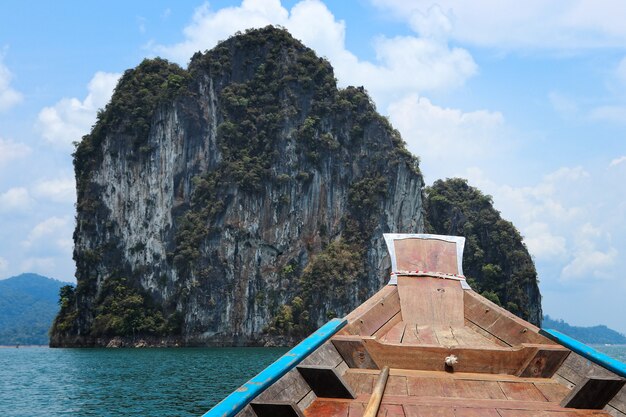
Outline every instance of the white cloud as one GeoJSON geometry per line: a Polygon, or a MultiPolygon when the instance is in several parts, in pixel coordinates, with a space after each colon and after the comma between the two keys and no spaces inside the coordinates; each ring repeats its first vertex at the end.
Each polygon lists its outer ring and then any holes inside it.
{"type": "Polygon", "coordinates": [[[614,0],[578,0],[572,1],[558,0],[554,1],[532,0],[525,1],[522,8],[519,2],[512,0],[493,1],[489,0],[479,0],[468,2],[461,2],[453,0],[416,0],[412,1],[398,0],[371,0],[373,4],[390,11],[400,19],[408,22],[417,30],[423,30],[425,19],[428,23],[427,28],[437,25],[453,39],[481,46],[502,48],[545,49],[565,49],[570,50],[588,48],[622,47],[626,41],[626,27],[623,23],[626,18],[626,3],[614,0]]]}
{"type": "Polygon", "coordinates": [[[238,6],[212,11],[206,4],[195,11],[191,23],[184,29],[185,41],[174,45],[157,45],[153,47],[157,53],[182,63],[186,62],[194,52],[211,48],[237,31],[265,26],[269,24],[284,26],[297,38],[316,51],[318,55],[327,57],[333,66],[340,85],[365,85],[379,105],[385,107],[393,95],[403,95],[408,91],[418,92],[451,88],[463,84],[465,80],[476,73],[477,67],[470,54],[465,50],[458,48],[449,48],[446,42],[432,37],[399,36],[394,38],[378,37],[373,44],[377,58],[376,62],[361,61],[345,47],[345,23],[337,20],[324,4],[317,0],[304,0],[294,5],[290,11],[281,6],[280,1],[245,0],[238,6]]]}
{"type": "Polygon", "coordinates": [[[626,155],[614,159],[610,162],[609,167],[613,167],[617,166],[626,162],[626,155]]]}
{"type": "Polygon", "coordinates": [[[40,180],[33,186],[33,196],[45,198],[55,202],[64,203],[74,203],[76,200],[75,180],[70,176],[61,178],[45,179],[40,180]]]}
{"type": "Polygon", "coordinates": [[[28,257],[22,261],[21,266],[21,271],[27,271],[37,273],[44,275],[49,275],[51,271],[56,269],[57,265],[56,259],[52,257],[28,257]]]}
{"type": "Polygon", "coordinates": [[[0,138],[0,167],[12,160],[20,158],[25,156],[29,154],[31,150],[27,145],[9,140],[0,138]]]}
{"type": "Polygon", "coordinates": [[[37,224],[30,232],[22,244],[27,249],[32,249],[41,246],[45,247],[48,251],[52,249],[67,253],[71,252],[72,245],[67,241],[71,236],[73,224],[69,217],[59,217],[53,216],[37,224]]]}
{"type": "Polygon", "coordinates": [[[23,97],[21,93],[12,88],[10,84],[12,79],[12,75],[8,68],[3,64],[4,52],[0,50],[0,111],[6,110],[14,106],[22,101],[23,97]]]}
{"type": "Polygon", "coordinates": [[[4,193],[0,194],[0,212],[5,212],[18,211],[26,209],[30,207],[32,200],[27,189],[22,187],[15,187],[10,189],[4,193]]]}
{"type": "Polygon", "coordinates": [[[96,119],[97,111],[107,104],[121,74],[113,73],[97,72],[88,85],[88,94],[84,100],[76,98],[64,98],[51,107],[46,107],[40,111],[38,118],[38,126],[44,138],[55,145],[70,146],[74,141],[78,141],[89,132],[96,119]]]}
{"type": "Polygon", "coordinates": [[[533,254],[537,259],[550,260],[556,257],[562,258],[567,254],[565,237],[553,234],[548,224],[539,222],[536,222],[524,227],[524,240],[531,254],[533,254]]]}
{"type": "Polygon", "coordinates": [[[586,278],[611,279],[609,269],[614,266],[618,256],[618,250],[611,246],[603,250],[597,248],[597,241],[606,242],[610,241],[608,234],[603,233],[598,227],[595,227],[589,223],[584,223],[578,230],[576,234],[574,257],[562,270],[561,275],[561,280],[568,280],[586,278]]]}
{"type": "Polygon", "coordinates": [[[410,95],[399,101],[392,103],[388,110],[392,124],[400,131],[410,150],[415,154],[420,156],[425,165],[432,165],[447,164],[451,166],[458,162],[471,161],[475,163],[477,159],[481,159],[498,151],[503,145],[499,141],[504,123],[504,119],[501,113],[482,110],[465,112],[455,109],[439,107],[426,98],[415,95],[410,95]]]}

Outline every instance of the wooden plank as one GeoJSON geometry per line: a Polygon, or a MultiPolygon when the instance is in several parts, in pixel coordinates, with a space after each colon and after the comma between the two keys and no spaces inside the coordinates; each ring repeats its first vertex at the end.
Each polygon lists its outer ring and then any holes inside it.
{"type": "Polygon", "coordinates": [[[551,346],[539,347],[537,352],[530,360],[520,371],[519,375],[527,377],[540,377],[551,378],[556,372],[570,353],[570,350],[564,347],[554,345],[556,346],[551,346]]]}
{"type": "Polygon", "coordinates": [[[334,398],[355,398],[356,396],[350,387],[338,373],[335,368],[331,366],[313,365],[300,365],[296,368],[303,378],[314,392],[317,397],[334,398]]]}
{"type": "Polygon", "coordinates": [[[615,376],[610,377],[602,376],[591,376],[586,378],[580,383],[565,397],[561,403],[563,407],[573,408],[596,409],[603,409],[609,402],[622,388],[626,382],[623,378],[615,376]]]}
{"type": "Polygon", "coordinates": [[[349,407],[349,403],[336,401],[324,400],[317,399],[312,403],[310,407],[305,410],[304,416],[309,417],[348,417],[349,407]]]}
{"type": "Polygon", "coordinates": [[[401,321],[401,314],[397,313],[389,322],[387,322],[392,324],[392,326],[387,328],[387,324],[380,329],[374,336],[380,340],[386,342],[396,343],[400,343],[402,339],[404,332],[406,324],[405,322],[401,321]]]}
{"type": "MultiPolygon", "coordinates": [[[[513,375],[464,372],[456,371],[453,373],[449,373],[437,371],[404,369],[396,368],[390,368],[390,375],[413,377],[453,379],[496,381],[527,382],[532,383],[558,384],[554,379],[520,377],[513,375]]],[[[378,371],[366,369],[350,369],[347,373],[361,373],[378,374],[378,371]]]]}
{"type": "Polygon", "coordinates": [[[311,389],[299,372],[293,369],[264,391],[256,398],[257,401],[264,402],[291,401],[296,403],[302,399],[311,389]]]}
{"type": "Polygon", "coordinates": [[[521,319],[499,306],[483,297],[471,290],[463,290],[464,310],[464,314],[465,318],[484,330],[512,346],[518,345],[524,343],[534,343],[555,345],[550,340],[538,333],[539,329],[535,326],[521,319]]]}
{"type": "Polygon", "coordinates": [[[363,416],[365,409],[366,404],[361,402],[351,402],[349,406],[349,412],[348,417],[363,417],[363,416]]]}
{"type": "Polygon", "coordinates": [[[625,415],[626,415],[626,387],[625,385],[613,398],[609,403],[610,406],[619,412],[625,415]]]}
{"type": "Polygon", "coordinates": [[[487,399],[446,398],[436,397],[399,396],[385,396],[383,400],[384,404],[401,404],[405,406],[411,405],[428,406],[454,407],[475,408],[515,409],[528,410],[565,411],[572,412],[584,411],[583,410],[565,409],[557,404],[549,402],[509,400],[487,399]]]}
{"type": "Polygon", "coordinates": [[[382,404],[376,416],[381,417],[405,417],[404,409],[402,405],[390,404],[386,405],[382,404]]]}
{"type": "Polygon", "coordinates": [[[371,394],[375,380],[376,380],[377,374],[347,372],[344,376],[344,380],[350,385],[354,393],[358,395],[365,394],[371,394]]]}
{"type": "Polygon", "coordinates": [[[600,414],[592,410],[579,411],[574,413],[568,410],[553,411],[541,410],[542,411],[534,410],[520,410],[498,409],[500,416],[505,417],[565,417],[588,416],[600,416],[598,415],[608,416],[604,413],[600,414]]]}
{"type": "Polygon", "coordinates": [[[342,376],[344,375],[349,368],[345,361],[342,360],[336,367],[337,373],[342,376]]]}
{"type": "Polygon", "coordinates": [[[298,408],[301,410],[306,410],[317,398],[317,397],[312,389],[311,391],[297,403],[298,408]]]}
{"type": "Polygon", "coordinates": [[[451,328],[451,332],[453,333],[454,337],[460,346],[493,346],[493,343],[487,338],[477,333],[469,328],[465,326],[461,328],[451,328]]]}
{"type": "Polygon", "coordinates": [[[403,376],[389,376],[386,387],[385,394],[392,395],[408,395],[407,384],[407,378],[403,376]]]}
{"type": "Polygon", "coordinates": [[[398,291],[403,320],[408,323],[415,323],[421,325],[432,325],[462,327],[464,323],[463,304],[463,291],[459,281],[427,277],[398,276],[398,291]]]}
{"type": "Polygon", "coordinates": [[[522,365],[527,362],[529,357],[535,353],[536,348],[525,346],[517,348],[452,347],[448,348],[437,346],[416,346],[401,344],[382,344],[376,340],[363,338],[364,349],[370,356],[372,361],[379,366],[387,365],[393,368],[429,370],[441,371],[445,370],[445,358],[453,353],[460,361],[454,366],[455,371],[463,372],[496,373],[516,374],[522,365]]]}
{"type": "Polygon", "coordinates": [[[336,335],[331,340],[340,355],[350,368],[378,369],[379,368],[375,361],[373,360],[364,343],[362,338],[352,336],[336,335]]]}
{"type": "Polygon", "coordinates": [[[542,383],[536,382],[534,385],[544,396],[548,401],[559,403],[567,396],[570,391],[568,387],[558,383],[542,383]]]}
{"type": "Polygon", "coordinates": [[[498,346],[507,347],[511,345],[494,335],[488,332],[471,321],[465,317],[464,323],[466,328],[468,328],[488,340],[492,343],[498,346]]]}
{"type": "Polygon", "coordinates": [[[424,326],[416,325],[415,330],[416,337],[417,339],[417,343],[423,345],[438,345],[439,343],[438,339],[432,326],[424,326]]]}
{"type": "Polygon", "coordinates": [[[433,326],[434,331],[437,339],[440,345],[445,347],[460,346],[456,339],[452,331],[450,326],[433,326]]]}
{"type": "Polygon", "coordinates": [[[407,377],[407,392],[409,396],[416,397],[450,397],[454,391],[454,381],[449,379],[439,378],[421,378],[407,377]]]}
{"type": "Polygon", "coordinates": [[[460,407],[455,409],[455,417],[500,417],[500,415],[495,408],[470,408],[460,407]]]}
{"type": "MultiPolygon", "coordinates": [[[[491,409],[496,409],[501,416],[510,417],[514,416],[533,417],[579,417],[598,416],[611,417],[607,412],[599,410],[588,410],[564,409],[557,404],[546,402],[535,402],[504,400],[471,400],[460,398],[437,398],[403,397],[385,396],[381,405],[388,405],[392,404],[401,405],[405,411],[406,417],[421,416],[439,416],[446,417],[455,416],[442,410],[474,409],[478,410],[491,409]],[[519,410],[520,414],[507,414],[509,410],[519,410]]],[[[357,400],[333,399],[317,399],[312,406],[317,403],[318,407],[306,411],[304,415],[314,417],[331,417],[335,415],[342,417],[346,414],[332,414],[332,407],[323,408],[318,406],[324,404],[343,404],[351,410],[354,410],[354,415],[350,413],[350,417],[363,417],[359,412],[359,407],[369,398],[360,396],[357,400]],[[326,413],[315,413],[322,410],[326,413]]],[[[343,412],[343,408],[338,408],[339,412],[343,412]]]]}
{"type": "Polygon", "coordinates": [[[340,364],[343,360],[341,356],[337,351],[331,341],[327,341],[321,346],[312,353],[301,362],[302,365],[319,365],[336,366],[340,364]]]}
{"type": "Polygon", "coordinates": [[[499,385],[498,381],[482,381],[458,379],[454,381],[455,393],[457,397],[465,398],[486,399],[506,399],[506,397],[499,385]]]}
{"type": "Polygon", "coordinates": [[[437,239],[408,239],[398,239],[393,241],[397,267],[398,271],[424,271],[439,272],[451,274],[459,274],[458,265],[456,243],[437,239]]]}
{"type": "Polygon", "coordinates": [[[257,417],[304,417],[304,414],[302,413],[294,402],[264,402],[262,403],[254,401],[250,404],[257,417]]]}
{"type": "Polygon", "coordinates": [[[500,387],[509,400],[530,401],[546,402],[548,401],[541,392],[541,391],[536,388],[534,384],[522,382],[499,382],[500,387]]]}
{"type": "Polygon", "coordinates": [[[343,334],[348,334],[366,336],[371,336],[400,311],[400,302],[396,286],[385,286],[382,290],[364,303],[347,316],[349,324],[345,328],[343,334]],[[353,314],[356,310],[357,314],[353,314]]]}
{"type": "Polygon", "coordinates": [[[455,417],[454,408],[452,407],[426,406],[406,405],[404,407],[406,417],[455,417]]]}

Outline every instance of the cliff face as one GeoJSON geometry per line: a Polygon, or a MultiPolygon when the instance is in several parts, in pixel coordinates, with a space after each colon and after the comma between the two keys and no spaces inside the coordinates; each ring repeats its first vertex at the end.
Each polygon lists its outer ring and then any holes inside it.
{"type": "Polygon", "coordinates": [[[519,232],[512,223],[501,218],[500,214],[494,207],[490,196],[485,195],[477,189],[468,185],[466,180],[455,178],[444,180],[439,180],[426,189],[426,198],[425,205],[427,229],[432,233],[465,236],[466,240],[463,263],[464,273],[473,289],[515,314],[538,326],[541,325],[542,316],[541,299],[535,266],[519,232]]]}
{"type": "Polygon", "coordinates": [[[421,192],[423,184],[416,159],[407,152],[399,135],[375,110],[367,94],[360,88],[337,89],[331,66],[282,30],[269,27],[233,37],[204,54],[196,53],[186,71],[161,59],[148,60],[123,75],[109,105],[100,114],[92,132],[80,141],[74,156],[78,195],[74,258],[77,265],[77,289],[54,322],[51,338],[52,346],[105,345],[113,336],[165,338],[186,345],[249,345],[291,341],[334,316],[343,316],[378,289],[387,278],[389,263],[382,232],[420,232],[423,228],[421,192]]]}

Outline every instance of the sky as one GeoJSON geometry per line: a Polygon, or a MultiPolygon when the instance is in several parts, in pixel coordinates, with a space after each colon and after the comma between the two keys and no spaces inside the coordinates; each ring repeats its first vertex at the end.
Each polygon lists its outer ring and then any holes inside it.
{"type": "Polygon", "coordinates": [[[73,143],[90,131],[98,109],[106,105],[121,73],[147,57],[162,56],[185,67],[194,52],[210,49],[239,30],[271,24],[280,25],[332,63],[340,86],[361,85],[367,89],[379,110],[400,131],[410,151],[419,157],[427,185],[440,178],[462,177],[492,197],[496,208],[520,230],[537,266],[545,313],[577,325],[605,324],[626,334],[626,123],[626,2],[615,0],[492,1],[414,0],[228,0],[206,2],[183,0],[81,2],[77,1],[31,2],[12,0],[0,4],[0,280],[23,272],[34,272],[73,282],[72,235],[74,224],[75,187],[72,164],[73,143]]]}

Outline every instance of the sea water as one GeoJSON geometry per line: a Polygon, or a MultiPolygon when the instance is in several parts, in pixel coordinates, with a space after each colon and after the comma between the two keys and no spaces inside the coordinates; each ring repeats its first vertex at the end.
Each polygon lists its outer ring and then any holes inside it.
{"type": "Polygon", "coordinates": [[[38,348],[0,348],[0,417],[69,416],[200,416],[227,395],[286,352],[284,348],[216,348],[126,349],[60,349],[38,348]]]}
{"type": "MultiPolygon", "coordinates": [[[[94,349],[2,348],[0,352],[0,417],[110,416],[175,417],[200,416],[227,395],[283,354],[287,349],[269,348],[94,349]]],[[[626,346],[595,346],[593,347],[623,362],[626,362],[626,346]]]]}

